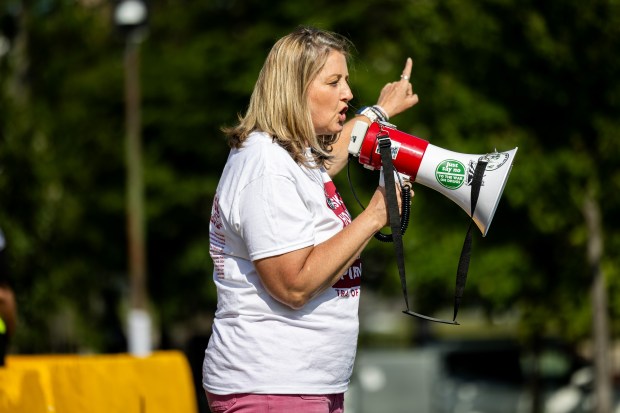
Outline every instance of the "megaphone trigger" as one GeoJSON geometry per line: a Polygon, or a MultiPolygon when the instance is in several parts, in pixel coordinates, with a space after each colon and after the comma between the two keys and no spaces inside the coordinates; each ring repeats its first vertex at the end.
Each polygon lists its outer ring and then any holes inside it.
{"type": "MultiPolygon", "coordinates": [[[[411,185],[410,180],[409,182],[410,177],[406,175],[400,173],[396,171],[393,171],[394,175],[394,180],[398,183],[401,188],[405,185],[411,185]]],[[[382,166],[380,169],[379,185],[382,187],[385,187],[385,183],[384,170],[382,166]]]]}
{"type": "Polygon", "coordinates": [[[401,187],[402,188],[407,187],[411,189],[412,188],[412,184],[409,176],[401,173],[397,173],[398,177],[398,181],[401,187]]]}

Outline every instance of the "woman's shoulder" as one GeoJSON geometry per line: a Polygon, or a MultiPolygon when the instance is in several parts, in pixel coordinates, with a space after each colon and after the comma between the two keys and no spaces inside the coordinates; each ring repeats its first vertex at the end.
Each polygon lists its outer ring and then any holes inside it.
{"type": "Polygon", "coordinates": [[[251,157],[266,158],[283,162],[289,162],[294,163],[294,161],[288,152],[283,148],[268,134],[264,132],[252,132],[245,141],[239,152],[243,154],[247,157],[251,157]]]}
{"type": "Polygon", "coordinates": [[[244,142],[241,148],[246,148],[254,146],[261,147],[269,147],[269,144],[273,143],[273,138],[268,134],[264,132],[260,131],[255,131],[250,133],[244,142]]]}

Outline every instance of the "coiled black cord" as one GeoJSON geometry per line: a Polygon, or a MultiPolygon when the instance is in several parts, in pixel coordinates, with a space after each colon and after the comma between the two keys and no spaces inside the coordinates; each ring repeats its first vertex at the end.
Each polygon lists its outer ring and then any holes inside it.
{"type": "MultiPolygon", "coordinates": [[[[408,227],[410,217],[411,205],[411,186],[403,184],[399,177],[399,181],[401,192],[401,198],[402,202],[401,211],[401,227],[400,225],[401,233],[404,235],[408,227]]],[[[365,209],[358,197],[356,193],[351,179],[350,168],[350,162],[353,156],[349,154],[349,159],[347,163],[347,177],[353,196],[363,210],[365,209]]],[[[378,231],[374,236],[376,239],[382,242],[393,242],[393,238],[392,234],[384,234],[378,231]]]]}
{"type": "MultiPolygon", "coordinates": [[[[401,234],[404,235],[408,227],[410,215],[411,195],[411,188],[407,185],[403,185],[404,184],[400,183],[402,204],[401,209],[401,226],[400,224],[401,234]]],[[[393,234],[384,234],[378,231],[374,236],[376,239],[382,242],[393,242],[393,234]]]]}

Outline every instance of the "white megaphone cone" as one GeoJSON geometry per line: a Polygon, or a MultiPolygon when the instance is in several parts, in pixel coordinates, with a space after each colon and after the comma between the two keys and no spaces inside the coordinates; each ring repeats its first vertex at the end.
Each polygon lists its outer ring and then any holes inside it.
{"type": "Polygon", "coordinates": [[[354,126],[348,148],[349,153],[359,158],[359,162],[369,169],[377,170],[381,168],[381,158],[378,146],[378,137],[390,137],[393,164],[398,173],[408,176],[411,180],[438,191],[461,207],[471,217],[471,184],[477,162],[483,160],[488,162],[485,170],[473,219],[483,236],[486,235],[498,205],[510,172],[517,148],[504,152],[494,152],[486,154],[465,154],[449,151],[433,145],[424,140],[397,130],[394,125],[383,122],[375,122],[370,125],[359,120],[354,126]]]}

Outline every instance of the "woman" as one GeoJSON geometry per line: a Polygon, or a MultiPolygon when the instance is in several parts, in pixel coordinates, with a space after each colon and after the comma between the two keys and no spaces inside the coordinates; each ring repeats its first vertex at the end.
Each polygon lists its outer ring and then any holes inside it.
{"type": "MultiPolygon", "coordinates": [[[[331,179],[346,163],[348,142],[353,124],[345,122],[352,95],[348,82],[347,62],[349,42],[337,34],[312,28],[301,28],[279,40],[271,50],[258,77],[247,111],[236,126],[227,130],[231,151],[216,191],[210,225],[210,252],[214,262],[214,281],[219,295],[213,330],[203,365],[203,383],[212,412],[343,412],[343,399],[353,367],[358,335],[358,309],[361,275],[360,254],[374,234],[388,224],[384,192],[379,186],[364,212],[352,220],[331,179]]],[[[354,119],[369,122],[377,117],[384,120],[418,103],[409,82],[412,63],[408,58],[400,81],[387,84],[381,92],[377,105],[365,109],[354,119]]]]}

